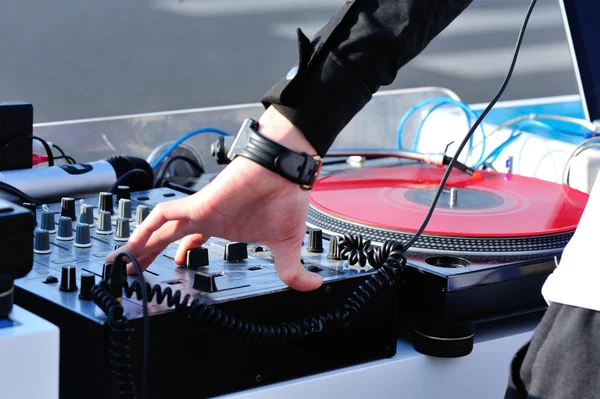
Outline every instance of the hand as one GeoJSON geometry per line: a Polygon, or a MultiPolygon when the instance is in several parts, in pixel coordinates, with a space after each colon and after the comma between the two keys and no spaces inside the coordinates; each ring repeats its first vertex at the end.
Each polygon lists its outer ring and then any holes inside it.
{"type": "MultiPolygon", "coordinates": [[[[306,271],[300,261],[300,251],[306,228],[305,223],[310,196],[310,192],[302,190],[299,186],[247,159],[238,157],[219,174],[212,182],[199,192],[188,197],[159,204],[133,233],[128,243],[106,257],[108,262],[112,262],[118,253],[127,251],[135,255],[144,270],[171,242],[182,239],[174,261],[179,265],[183,264],[187,250],[201,245],[213,236],[235,241],[266,244],[273,252],[277,271],[282,281],[296,290],[305,291],[316,289],[323,283],[320,275],[306,271]]],[[[260,120],[261,133],[290,148],[309,153],[316,152],[296,128],[273,108],[269,108],[260,120]]]]}

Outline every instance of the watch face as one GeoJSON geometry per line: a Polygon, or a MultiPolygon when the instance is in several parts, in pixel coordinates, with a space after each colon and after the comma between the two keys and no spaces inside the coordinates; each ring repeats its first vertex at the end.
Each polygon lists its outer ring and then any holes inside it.
{"type": "Polygon", "coordinates": [[[228,158],[232,161],[248,143],[250,135],[252,131],[252,125],[256,122],[251,119],[246,119],[242,125],[234,141],[228,154],[228,158]]]}

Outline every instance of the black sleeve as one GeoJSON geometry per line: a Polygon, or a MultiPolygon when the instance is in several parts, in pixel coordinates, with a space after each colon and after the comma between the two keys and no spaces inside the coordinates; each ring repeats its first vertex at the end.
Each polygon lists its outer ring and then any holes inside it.
{"type": "Polygon", "coordinates": [[[391,84],[400,68],[417,55],[470,4],[472,0],[354,0],[347,3],[311,41],[298,29],[299,58],[297,68],[293,68],[287,76],[269,90],[262,100],[263,106],[273,105],[303,133],[321,156],[325,154],[339,133],[364,106],[381,86],[391,84]]]}

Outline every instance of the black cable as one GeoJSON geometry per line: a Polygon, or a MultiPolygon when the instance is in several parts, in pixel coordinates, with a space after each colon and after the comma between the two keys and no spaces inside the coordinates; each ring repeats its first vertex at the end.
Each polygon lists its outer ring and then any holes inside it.
{"type": "Polygon", "coordinates": [[[126,252],[119,254],[110,270],[111,274],[91,289],[94,303],[106,313],[111,333],[109,342],[112,371],[119,396],[125,398],[136,398],[129,352],[129,344],[133,331],[127,327],[128,320],[124,315],[124,310],[116,296],[111,293],[109,283],[113,273],[122,273],[125,257],[134,265],[139,278],[130,285],[124,280],[125,295],[130,299],[135,293],[138,299],[142,299],[144,326],[142,390],[142,399],[147,391],[149,356],[149,326],[148,303],[154,299],[160,304],[166,300],[169,307],[175,306],[176,310],[186,310],[190,318],[199,321],[212,328],[230,335],[261,342],[293,342],[330,328],[347,327],[372,299],[383,291],[395,285],[396,279],[406,266],[406,259],[402,245],[395,241],[389,241],[377,249],[373,248],[360,237],[346,236],[338,243],[344,255],[351,252],[355,242],[364,243],[362,250],[366,251],[369,261],[376,272],[367,277],[348,297],[342,307],[329,311],[316,314],[291,323],[257,323],[242,319],[200,302],[198,298],[190,302],[191,297],[188,293],[182,299],[180,290],[174,292],[169,286],[163,291],[160,285],[151,286],[145,282],[142,270],[136,258],[131,254],[126,252]]]}
{"type": "MultiPolygon", "coordinates": [[[[143,335],[143,362],[142,377],[141,398],[144,399],[146,398],[149,369],[150,335],[148,305],[148,297],[144,291],[142,296],[143,324],[144,328],[143,335]]],[[[135,257],[131,253],[123,252],[118,255],[115,260],[115,267],[113,271],[116,269],[120,270],[118,263],[122,261],[126,257],[134,266],[139,279],[140,284],[145,285],[145,281],[142,268],[135,257]]]]}
{"type": "Polygon", "coordinates": [[[64,156],[60,155],[62,156],[54,157],[55,162],[56,161],[59,160],[64,159],[66,160],[68,164],[75,164],[77,163],[73,157],[69,156],[64,156]]]}
{"type": "MultiPolygon", "coordinates": [[[[118,395],[124,398],[136,398],[134,378],[131,372],[132,366],[129,351],[129,342],[133,333],[132,329],[125,328],[129,320],[123,315],[124,309],[118,300],[121,296],[116,296],[111,292],[110,281],[113,277],[113,273],[123,273],[125,263],[124,258],[128,259],[134,266],[138,275],[139,282],[142,286],[146,285],[142,269],[137,260],[131,253],[123,252],[117,256],[111,269],[110,276],[106,276],[100,283],[92,288],[92,296],[95,304],[103,310],[107,316],[113,337],[109,340],[112,371],[118,395]]],[[[150,331],[149,327],[148,296],[143,289],[141,293],[143,316],[143,353],[141,398],[146,399],[149,371],[150,331]]],[[[126,276],[116,275],[118,281],[126,281],[126,276]]]]}
{"type": "Polygon", "coordinates": [[[0,153],[12,145],[21,141],[28,140],[36,140],[40,142],[44,146],[48,159],[48,166],[54,166],[54,156],[52,151],[48,143],[43,139],[37,136],[31,135],[27,136],[21,136],[17,137],[7,140],[3,140],[0,144],[4,145],[0,148],[0,153]]]}
{"type": "Polygon", "coordinates": [[[76,164],[77,163],[73,157],[67,155],[62,149],[62,148],[57,145],[53,143],[52,146],[52,148],[56,149],[61,155],[62,156],[58,157],[53,158],[56,160],[61,159],[65,159],[68,163],[72,164],[76,164]]]}
{"type": "Polygon", "coordinates": [[[108,335],[108,362],[113,379],[112,383],[117,398],[126,399],[137,399],[136,387],[132,371],[131,357],[130,352],[130,344],[134,331],[129,325],[129,321],[124,315],[124,308],[118,299],[110,292],[107,281],[103,280],[92,288],[92,296],[94,303],[107,315],[108,335]]]}
{"type": "Polygon", "coordinates": [[[28,202],[37,205],[41,205],[41,202],[31,197],[17,188],[7,183],[0,181],[0,190],[14,196],[18,198],[24,202],[28,202]]]}
{"type": "Polygon", "coordinates": [[[506,77],[498,92],[473,125],[459,146],[455,155],[450,162],[437,190],[430,208],[420,228],[410,240],[405,245],[405,249],[411,248],[423,233],[432,216],[438,201],[451,172],[455,165],[460,154],[482,121],[503,94],[511,78],[518,58],[519,52],[526,28],[532,12],[537,0],[532,0],[528,9],[526,16],[519,33],[512,61],[506,77]]]}
{"type": "Polygon", "coordinates": [[[114,194],[119,186],[123,184],[127,179],[134,175],[141,174],[139,175],[144,175],[149,183],[149,187],[152,187],[153,181],[152,182],[153,177],[148,174],[148,172],[142,169],[134,169],[127,172],[118,178],[113,184],[108,191],[114,194]]]}
{"type": "MultiPolygon", "coordinates": [[[[293,342],[301,339],[305,336],[320,332],[329,328],[348,326],[368,302],[386,287],[394,285],[399,271],[404,270],[406,259],[402,245],[395,241],[389,241],[377,249],[370,247],[370,242],[365,243],[366,247],[361,248],[369,253],[368,258],[371,265],[377,271],[371,275],[350,294],[342,307],[331,311],[323,312],[289,323],[259,323],[242,319],[200,302],[189,294],[182,297],[182,291],[174,291],[169,287],[163,290],[160,285],[151,286],[141,280],[132,283],[124,282],[124,292],[126,297],[130,298],[135,294],[137,299],[146,297],[148,301],[156,300],[159,305],[166,301],[167,305],[178,310],[187,310],[189,317],[223,333],[263,343],[268,342],[293,342]]],[[[357,238],[346,235],[339,243],[343,255],[352,252],[352,247],[356,241],[364,242],[361,237],[357,238]]],[[[128,254],[129,259],[136,260],[128,254]]]]}
{"type": "Polygon", "coordinates": [[[154,185],[155,189],[156,188],[160,187],[170,166],[177,161],[183,161],[190,165],[196,172],[200,175],[205,172],[204,170],[196,161],[189,157],[185,156],[175,156],[170,158],[162,168],[158,176],[154,185]]]}

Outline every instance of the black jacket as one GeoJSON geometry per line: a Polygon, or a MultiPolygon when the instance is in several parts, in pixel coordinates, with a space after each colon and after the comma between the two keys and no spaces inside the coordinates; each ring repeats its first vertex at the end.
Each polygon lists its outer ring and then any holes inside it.
{"type": "Polygon", "coordinates": [[[297,68],[293,68],[287,76],[269,90],[262,101],[265,106],[273,105],[303,133],[321,156],[325,154],[339,133],[364,106],[381,86],[391,84],[400,68],[417,55],[470,4],[472,0],[348,0],[343,7],[311,41],[298,29],[299,56],[297,68]]]}

